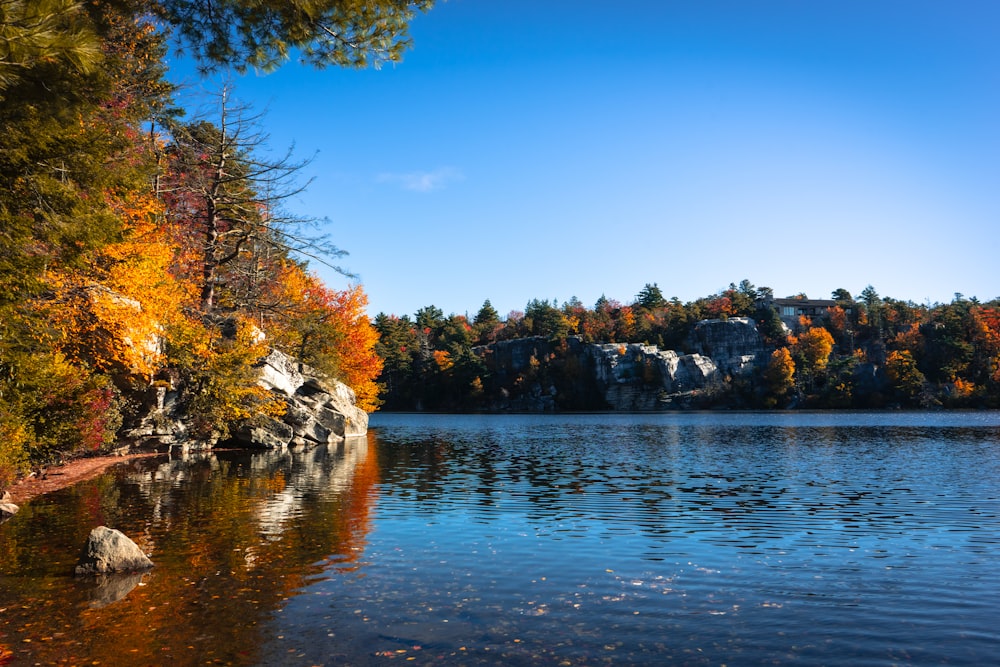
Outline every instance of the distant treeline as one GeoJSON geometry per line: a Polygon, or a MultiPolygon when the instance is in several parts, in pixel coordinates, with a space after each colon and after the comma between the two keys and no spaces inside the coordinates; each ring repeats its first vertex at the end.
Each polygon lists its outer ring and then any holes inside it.
{"type": "MultiPolygon", "coordinates": [[[[950,304],[923,305],[881,296],[870,285],[856,298],[844,289],[836,289],[828,300],[811,301],[804,294],[777,300],[794,313],[794,303],[811,304],[810,315],[783,320],[772,290],[744,281],[721,292],[686,303],[664,297],[657,284],[647,284],[628,305],[602,297],[590,309],[574,298],[562,304],[545,300],[531,300],[523,312],[512,312],[502,319],[487,299],[471,321],[466,315],[446,315],[434,305],[420,309],[413,318],[379,314],[374,321],[380,337],[376,350],[385,362],[380,379],[385,410],[477,411],[494,409],[557,378],[565,383],[573,369],[564,342],[573,335],[586,343],[644,343],[683,353],[696,351],[691,332],[701,319],[752,318],[768,351],[747,372],[726,378],[719,390],[703,397],[699,407],[754,408],[934,408],[1000,408],[1000,299],[984,303],[957,294],[950,304]],[[538,335],[552,342],[548,352],[515,377],[498,372],[480,346],[538,335]]],[[[601,409],[600,400],[588,391],[564,392],[555,398],[557,410],[601,409]]]]}

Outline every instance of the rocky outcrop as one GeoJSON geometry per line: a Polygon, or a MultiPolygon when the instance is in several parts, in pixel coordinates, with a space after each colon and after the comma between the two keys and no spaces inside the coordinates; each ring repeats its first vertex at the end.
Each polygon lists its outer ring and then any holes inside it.
{"type": "Polygon", "coordinates": [[[709,319],[698,322],[691,332],[691,344],[693,349],[710,358],[721,374],[732,377],[745,372],[752,368],[761,356],[767,354],[768,349],[755,324],[750,318],[736,317],[727,319],[709,319]]]}
{"type": "Polygon", "coordinates": [[[498,385],[502,400],[493,403],[490,409],[522,411],[579,410],[584,409],[634,411],[654,410],[680,406],[697,407],[705,394],[721,382],[722,377],[711,359],[698,354],[683,354],[643,344],[586,344],[578,337],[569,337],[564,341],[554,342],[539,336],[500,342],[474,349],[486,364],[494,385],[498,385]]]}
{"type": "Polygon", "coordinates": [[[77,575],[90,575],[120,572],[136,572],[153,568],[153,563],[130,538],[119,531],[105,526],[100,526],[93,529],[83,550],[75,570],[77,575]]]}
{"type": "Polygon", "coordinates": [[[191,448],[201,446],[209,449],[215,442],[194,443],[189,437],[188,420],[178,405],[178,393],[169,379],[158,379],[147,389],[141,416],[136,424],[122,433],[120,439],[124,443],[123,450],[136,449],[154,449],[160,451],[175,447],[191,448]]]}
{"type": "Polygon", "coordinates": [[[282,398],[286,404],[286,411],[281,419],[263,418],[239,430],[236,435],[237,440],[247,445],[271,449],[278,449],[289,446],[308,446],[338,442],[347,437],[363,435],[367,432],[368,414],[356,406],[356,398],[353,390],[340,382],[323,378],[314,370],[279,351],[273,349],[270,354],[259,362],[260,374],[259,384],[282,398]]]}
{"type": "Polygon", "coordinates": [[[604,390],[606,401],[611,409],[630,411],[651,410],[666,407],[676,399],[689,398],[718,384],[720,380],[718,371],[712,360],[697,354],[681,355],[671,350],[660,351],[656,346],[637,344],[604,344],[587,346],[587,352],[593,360],[593,368],[599,384],[604,390]]]}
{"type": "MultiPolygon", "coordinates": [[[[260,373],[258,384],[278,396],[286,405],[285,413],[280,420],[262,415],[239,427],[232,435],[236,444],[265,449],[280,449],[291,446],[307,446],[337,442],[347,437],[366,434],[368,424],[368,414],[356,406],[355,393],[343,383],[322,377],[318,372],[277,350],[273,350],[257,364],[260,373]]],[[[155,382],[148,392],[145,412],[138,424],[122,435],[128,447],[162,449],[179,448],[183,450],[212,448],[216,440],[196,441],[190,437],[189,416],[179,407],[177,382],[170,378],[164,378],[155,382]]]]}

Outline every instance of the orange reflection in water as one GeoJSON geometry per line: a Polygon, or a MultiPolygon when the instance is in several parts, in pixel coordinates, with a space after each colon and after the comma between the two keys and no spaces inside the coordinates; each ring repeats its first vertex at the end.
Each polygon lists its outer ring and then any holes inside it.
{"type": "Polygon", "coordinates": [[[306,452],[256,454],[226,452],[180,460],[140,460],[85,483],[27,503],[16,518],[0,529],[0,663],[144,665],[253,664],[266,622],[307,582],[357,568],[366,544],[379,477],[377,458],[364,438],[306,452]],[[148,574],[118,576],[101,580],[73,578],[70,572],[91,528],[101,524],[121,529],[149,553],[157,566],[148,574]]]}

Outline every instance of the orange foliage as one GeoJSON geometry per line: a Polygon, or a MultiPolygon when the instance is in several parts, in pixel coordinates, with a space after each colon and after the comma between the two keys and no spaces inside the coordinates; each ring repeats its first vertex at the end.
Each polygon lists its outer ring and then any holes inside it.
{"type": "Polygon", "coordinates": [[[842,336],[846,330],[847,324],[847,316],[846,312],[840,305],[828,308],[827,312],[831,328],[834,334],[838,336],[842,336]]]}
{"type": "Polygon", "coordinates": [[[275,344],[307,363],[345,383],[355,391],[358,406],[370,412],[379,406],[378,394],[379,388],[375,381],[382,369],[383,361],[375,352],[378,333],[366,316],[367,297],[359,285],[341,291],[333,290],[325,286],[317,276],[306,272],[298,264],[286,263],[280,271],[277,282],[275,300],[282,308],[270,323],[268,332],[275,344]]]}
{"type": "Polygon", "coordinates": [[[967,398],[975,391],[975,384],[970,381],[964,380],[961,378],[956,378],[953,384],[954,395],[958,398],[967,398]]]}
{"type": "Polygon", "coordinates": [[[923,340],[923,336],[920,332],[918,324],[911,324],[906,330],[901,332],[894,337],[892,342],[895,347],[901,350],[905,350],[912,353],[917,352],[920,348],[923,340]]]}
{"type": "Polygon", "coordinates": [[[727,296],[720,296],[713,299],[706,304],[706,311],[712,318],[721,319],[725,319],[734,314],[734,309],[731,298],[727,296]]]}
{"type": "Polygon", "coordinates": [[[764,373],[764,379],[771,397],[778,398],[785,397],[794,386],[795,364],[788,349],[783,347],[776,349],[772,354],[764,373]]]}
{"type": "Polygon", "coordinates": [[[451,355],[446,350],[435,350],[433,353],[433,357],[436,364],[441,371],[446,371],[453,367],[454,363],[451,359],[451,355]]]}
{"type": "Polygon", "coordinates": [[[107,199],[123,221],[124,239],[104,247],[94,256],[88,271],[67,273],[52,269],[45,275],[53,297],[41,305],[60,339],[56,347],[75,363],[85,363],[100,371],[115,371],[147,381],[163,362],[161,339],[164,328],[178,321],[191,292],[167,272],[175,251],[155,222],[161,206],[150,194],[132,192],[119,196],[108,194],[107,199]]]}

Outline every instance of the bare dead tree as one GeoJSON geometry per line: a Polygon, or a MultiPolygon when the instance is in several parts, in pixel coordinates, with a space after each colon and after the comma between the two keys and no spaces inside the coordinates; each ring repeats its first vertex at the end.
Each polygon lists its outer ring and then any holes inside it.
{"type": "Polygon", "coordinates": [[[169,221],[181,246],[187,249],[188,270],[200,272],[202,312],[209,313],[220,307],[220,290],[224,290],[226,308],[257,310],[269,307],[262,301],[263,287],[277,263],[284,260],[316,261],[350,278],[352,274],[334,262],[348,253],[331,244],[327,235],[314,233],[322,219],[292,214],[287,203],[305,190],[312,181],[301,182],[301,172],[312,160],[294,160],[294,146],[276,158],[265,153],[269,136],[262,130],[264,114],[233,100],[231,88],[225,85],[217,95],[214,117],[172,126],[168,149],[169,165],[160,194],[167,200],[169,221]]]}

